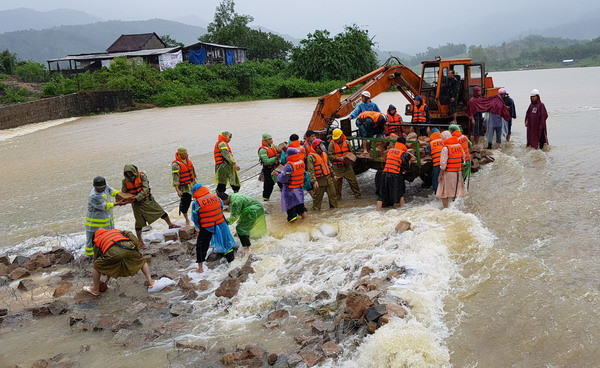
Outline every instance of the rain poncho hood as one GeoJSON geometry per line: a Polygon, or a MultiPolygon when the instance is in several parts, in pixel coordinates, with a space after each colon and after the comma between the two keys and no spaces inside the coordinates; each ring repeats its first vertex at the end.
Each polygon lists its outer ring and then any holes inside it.
{"type": "Polygon", "coordinates": [[[124,167],[123,171],[124,175],[126,172],[132,172],[136,177],[139,176],[139,171],[137,167],[135,165],[131,164],[126,164],[124,167]]]}

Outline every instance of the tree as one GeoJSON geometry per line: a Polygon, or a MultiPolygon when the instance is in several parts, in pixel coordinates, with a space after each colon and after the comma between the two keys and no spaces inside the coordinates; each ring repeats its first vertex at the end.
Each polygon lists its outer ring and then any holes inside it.
{"type": "Polygon", "coordinates": [[[184,44],[175,40],[170,37],[170,35],[164,35],[160,37],[164,44],[168,47],[184,47],[184,44]]]}
{"type": "Polygon", "coordinates": [[[30,61],[19,61],[15,69],[15,73],[20,80],[24,82],[31,82],[38,83],[45,82],[48,77],[48,73],[45,68],[41,63],[30,61]]]}
{"type": "Polygon", "coordinates": [[[254,20],[252,16],[238,14],[235,10],[235,4],[233,0],[224,0],[217,6],[213,21],[208,25],[206,34],[199,38],[200,41],[248,48],[248,58],[252,60],[277,59],[285,59],[293,45],[279,36],[269,32],[264,32],[250,28],[248,24],[254,20]]]}
{"type": "Polygon", "coordinates": [[[292,64],[291,69],[296,76],[313,81],[326,80],[352,80],[373,70],[377,67],[377,60],[376,55],[372,48],[375,44],[369,37],[367,30],[362,30],[357,25],[346,26],[343,32],[332,38],[327,30],[318,30],[308,36],[300,42],[300,46],[293,49],[291,57],[292,64]]]}
{"type": "Polygon", "coordinates": [[[0,54],[0,73],[9,74],[14,74],[15,68],[17,63],[17,59],[16,54],[8,52],[10,50],[6,50],[1,53],[0,54]]]}

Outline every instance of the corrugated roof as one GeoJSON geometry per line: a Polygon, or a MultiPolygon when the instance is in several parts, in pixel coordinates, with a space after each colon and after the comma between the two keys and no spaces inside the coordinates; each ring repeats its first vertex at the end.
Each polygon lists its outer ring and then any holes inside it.
{"type": "Polygon", "coordinates": [[[67,61],[71,60],[78,61],[85,61],[103,59],[112,59],[118,57],[124,56],[129,57],[138,57],[159,55],[173,52],[181,49],[181,47],[175,47],[171,48],[154,49],[134,51],[130,52],[108,53],[94,53],[90,54],[70,55],[65,57],[46,60],[49,62],[67,61]]]}
{"type": "Polygon", "coordinates": [[[152,38],[155,37],[165,46],[164,43],[156,33],[152,32],[153,33],[135,34],[129,34],[127,35],[123,34],[106,50],[108,53],[137,51],[142,49],[147,42],[152,38]]]}
{"type": "Polygon", "coordinates": [[[188,50],[203,45],[216,47],[228,49],[242,49],[247,50],[247,48],[243,47],[232,46],[228,45],[224,45],[212,43],[203,42],[199,42],[188,46],[186,46],[182,49],[188,50]]]}

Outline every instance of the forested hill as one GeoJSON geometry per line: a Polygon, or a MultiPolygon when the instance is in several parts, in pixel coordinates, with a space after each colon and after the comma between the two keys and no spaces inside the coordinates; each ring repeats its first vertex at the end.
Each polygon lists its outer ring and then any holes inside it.
{"type": "Polygon", "coordinates": [[[0,10],[0,33],[22,30],[38,30],[45,29],[57,26],[68,25],[76,25],[87,24],[102,21],[102,19],[84,12],[70,9],[58,9],[46,11],[41,11],[25,8],[17,8],[19,9],[0,10]]]}
{"type": "Polygon", "coordinates": [[[177,22],[159,19],[141,21],[108,21],[89,24],[54,27],[49,29],[39,30],[16,31],[0,34],[0,51],[8,49],[12,53],[16,53],[20,60],[31,60],[45,63],[47,59],[60,57],[71,54],[103,52],[122,34],[130,34],[155,32],[160,36],[169,35],[174,39],[185,44],[190,44],[197,42],[197,38],[206,33],[206,29],[177,22]]]}

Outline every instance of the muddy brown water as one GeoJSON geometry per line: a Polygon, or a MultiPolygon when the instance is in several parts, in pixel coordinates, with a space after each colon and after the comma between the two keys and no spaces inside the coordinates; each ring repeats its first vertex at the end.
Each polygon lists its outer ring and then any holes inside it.
{"type": "MultiPolygon", "coordinates": [[[[389,266],[403,266],[409,271],[387,291],[411,302],[410,316],[381,328],[358,348],[347,346],[341,359],[321,362],[326,367],[489,367],[508,366],[521,367],[596,366],[600,360],[598,307],[600,223],[599,163],[600,115],[599,88],[590,81],[600,80],[600,68],[566,69],[491,73],[497,85],[505,86],[517,104],[517,117],[513,127],[513,139],[495,151],[496,161],[471,178],[469,196],[453,204],[450,211],[439,211],[439,202],[419,191],[418,180],[409,187],[408,207],[375,214],[372,185],[374,174],[370,171],[359,178],[366,198],[361,201],[344,201],[341,209],[315,214],[305,223],[290,229],[279,210],[277,190],[268,206],[269,235],[254,244],[255,272],[229,303],[212,296],[197,302],[189,321],[195,326],[168,340],[128,350],[115,344],[111,334],[70,332],[64,316],[27,321],[19,329],[1,331],[0,366],[31,362],[63,352],[78,352],[82,343],[95,347],[81,357],[80,366],[99,366],[108,362],[123,366],[167,366],[175,362],[194,367],[195,357],[174,353],[172,339],[198,338],[211,349],[251,341],[273,351],[290,349],[295,331],[293,322],[288,329],[271,331],[262,327],[266,314],[279,307],[301,314],[316,308],[314,297],[319,291],[349,290],[364,264],[383,276],[389,266]],[[537,87],[549,113],[549,151],[526,150],[523,117],[528,104],[528,92],[537,87]],[[340,229],[335,239],[310,236],[324,222],[340,229]],[[391,232],[400,219],[412,222],[414,231],[398,235],[391,232]]],[[[186,145],[204,183],[213,182],[212,148],[219,130],[233,131],[232,148],[242,168],[243,192],[260,197],[260,185],[255,178],[256,151],[263,131],[271,133],[277,142],[305,129],[316,99],[282,100],[219,104],[159,109],[81,118],[59,124],[49,123],[0,132],[0,226],[2,251],[13,255],[59,244],[75,250],[83,243],[82,222],[92,177],[104,174],[109,184],[120,188],[123,164],[133,163],[148,174],[153,193],[178,222],[174,191],[170,185],[169,166],[177,145],[186,145]]],[[[399,93],[385,93],[373,99],[383,108],[392,103],[400,107],[406,103],[399,93]]],[[[117,227],[131,228],[134,222],[128,207],[116,209],[117,227]]],[[[122,308],[127,303],[112,292],[104,296],[99,308],[122,308]]],[[[216,284],[225,277],[226,264],[202,276],[216,284]]],[[[139,283],[129,280],[118,283],[120,288],[142,295],[139,283]]],[[[153,224],[155,233],[164,230],[164,224],[153,224]]],[[[241,266],[241,258],[228,267],[241,266]]]]}

